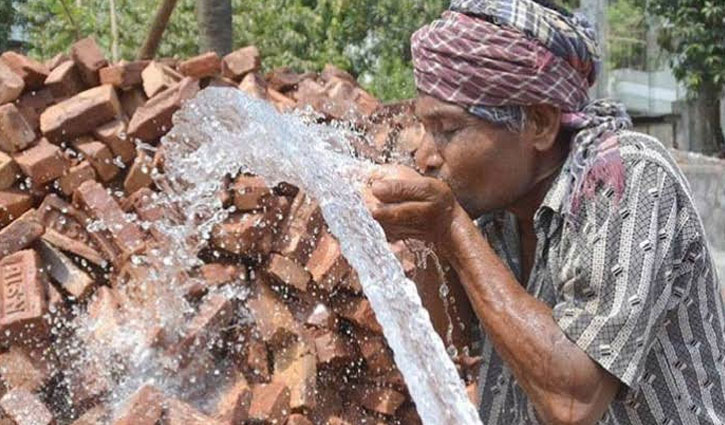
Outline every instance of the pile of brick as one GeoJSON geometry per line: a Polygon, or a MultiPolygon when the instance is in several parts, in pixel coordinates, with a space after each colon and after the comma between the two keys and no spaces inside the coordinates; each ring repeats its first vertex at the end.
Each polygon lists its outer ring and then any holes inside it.
{"type": "MultiPolygon", "coordinates": [[[[43,64],[13,51],[0,56],[0,424],[266,424],[417,424],[420,420],[370,305],[362,293],[358,278],[341,254],[337,240],[327,231],[317,203],[297,188],[284,184],[270,189],[260,178],[244,174],[228,180],[219,195],[226,206],[234,205],[237,212],[215,228],[203,257],[205,264],[189,273],[194,282],[184,295],[197,308],[177,336],[165,337],[169,330],[149,329],[151,344],[178,357],[182,374],[221,374],[217,387],[192,400],[147,383],[121,403],[108,403],[119,376],[101,372],[108,365],[88,364],[72,375],[64,362],[74,355],[60,342],[68,340],[74,318],[82,314],[95,321],[94,331],[82,337],[100,340],[124,327],[121,313],[133,303],[143,303],[118,289],[130,279],[143,279],[147,272],[131,259],[164,242],[164,233],[128,218],[132,213],[148,224],[167,213],[149,205],[156,187],[151,174],[163,171],[163,148],[150,150],[171,127],[171,116],[188,99],[207,86],[232,86],[270,102],[282,111],[310,106],[325,120],[348,120],[371,135],[369,142],[357,141],[358,153],[382,161],[399,154],[413,159],[423,133],[406,114],[397,113],[409,106],[384,107],[356,84],[352,76],[329,65],[322,73],[299,74],[284,68],[260,75],[260,55],[255,47],[243,48],[222,58],[211,52],[186,60],[165,59],[110,64],[91,37],[74,43],[68,54],[60,54],[43,64]],[[244,286],[250,290],[248,298],[238,301],[218,294],[225,286],[244,286]]],[[[420,281],[438,280],[438,275],[417,267],[412,253],[401,242],[393,245],[408,274],[420,281]]],[[[471,383],[472,361],[461,355],[461,374],[471,383]]]]}

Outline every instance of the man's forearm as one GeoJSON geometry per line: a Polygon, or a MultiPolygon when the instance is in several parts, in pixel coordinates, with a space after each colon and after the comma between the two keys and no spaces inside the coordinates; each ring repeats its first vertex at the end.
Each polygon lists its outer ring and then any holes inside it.
{"type": "Polygon", "coordinates": [[[501,261],[470,219],[464,213],[453,224],[444,252],[457,272],[476,314],[498,353],[511,369],[517,380],[537,408],[538,412],[547,423],[567,422],[567,413],[559,410],[569,404],[574,422],[580,422],[586,416],[597,413],[602,409],[591,405],[605,388],[592,388],[591,382],[601,381],[602,370],[582,351],[569,341],[553,319],[551,308],[528,293],[501,261]]]}

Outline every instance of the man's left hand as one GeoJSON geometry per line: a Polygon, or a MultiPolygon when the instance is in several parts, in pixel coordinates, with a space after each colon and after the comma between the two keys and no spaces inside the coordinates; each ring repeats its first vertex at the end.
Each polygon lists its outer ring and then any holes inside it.
{"type": "Polygon", "coordinates": [[[383,227],[389,239],[394,240],[398,239],[413,238],[431,242],[443,250],[448,245],[451,230],[456,218],[463,212],[449,186],[441,180],[420,175],[412,169],[404,166],[381,166],[370,178],[372,199],[368,198],[367,203],[372,215],[383,227]]]}

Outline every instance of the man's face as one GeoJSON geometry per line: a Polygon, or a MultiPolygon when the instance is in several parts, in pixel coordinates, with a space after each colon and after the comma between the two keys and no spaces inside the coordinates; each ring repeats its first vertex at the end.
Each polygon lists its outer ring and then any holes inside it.
{"type": "Polygon", "coordinates": [[[441,101],[423,94],[416,102],[416,114],[426,128],[426,139],[416,156],[416,161],[422,172],[429,176],[440,178],[450,186],[459,202],[471,217],[475,218],[486,212],[505,208],[526,194],[531,188],[535,179],[535,150],[525,139],[526,135],[509,131],[503,126],[490,123],[471,114],[459,106],[441,101]]]}

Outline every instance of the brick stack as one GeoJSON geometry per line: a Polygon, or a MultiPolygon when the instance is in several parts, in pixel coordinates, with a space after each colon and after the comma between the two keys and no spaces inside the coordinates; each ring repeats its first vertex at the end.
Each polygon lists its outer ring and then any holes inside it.
{"type": "MultiPolygon", "coordinates": [[[[118,407],[106,403],[119,377],[103,372],[106,365],[88,364],[80,374],[69,374],[64,366],[64,344],[74,317],[82,312],[97,324],[89,337],[101,342],[124,326],[123,312],[130,304],[148,302],[118,290],[128,280],[142,280],[148,272],[130,259],[164,242],[164,235],[152,226],[143,226],[127,219],[129,212],[150,223],[166,213],[151,205],[155,186],[152,176],[163,168],[163,149],[150,151],[136,145],[136,139],[155,147],[171,126],[171,118],[184,102],[206,86],[234,86],[283,110],[311,106],[324,120],[349,120],[370,134],[372,142],[359,140],[356,144],[359,154],[382,161],[392,157],[413,159],[424,133],[404,114],[382,106],[346,73],[329,65],[322,73],[299,74],[284,68],[260,75],[260,55],[255,47],[243,48],[222,58],[211,52],[182,61],[170,59],[109,63],[92,38],[79,41],[68,52],[43,63],[11,51],[0,56],[0,347],[0,423],[5,424],[283,424],[415,424],[420,422],[404,383],[356,275],[341,254],[337,240],[327,231],[317,203],[289,184],[271,188],[256,176],[244,175],[229,179],[220,196],[226,206],[234,205],[237,211],[213,231],[208,249],[200,254],[206,264],[190,272],[186,297],[197,309],[180,333],[149,326],[149,342],[179,360],[180,373],[220,375],[218,386],[199,397],[186,399],[149,384],[137,389],[118,407]],[[249,287],[250,295],[241,301],[221,296],[219,290],[228,286],[249,287]],[[90,224],[101,219],[103,227],[90,224]]],[[[438,279],[427,270],[418,269],[410,252],[399,242],[395,247],[407,271],[419,281],[438,279]]]]}

